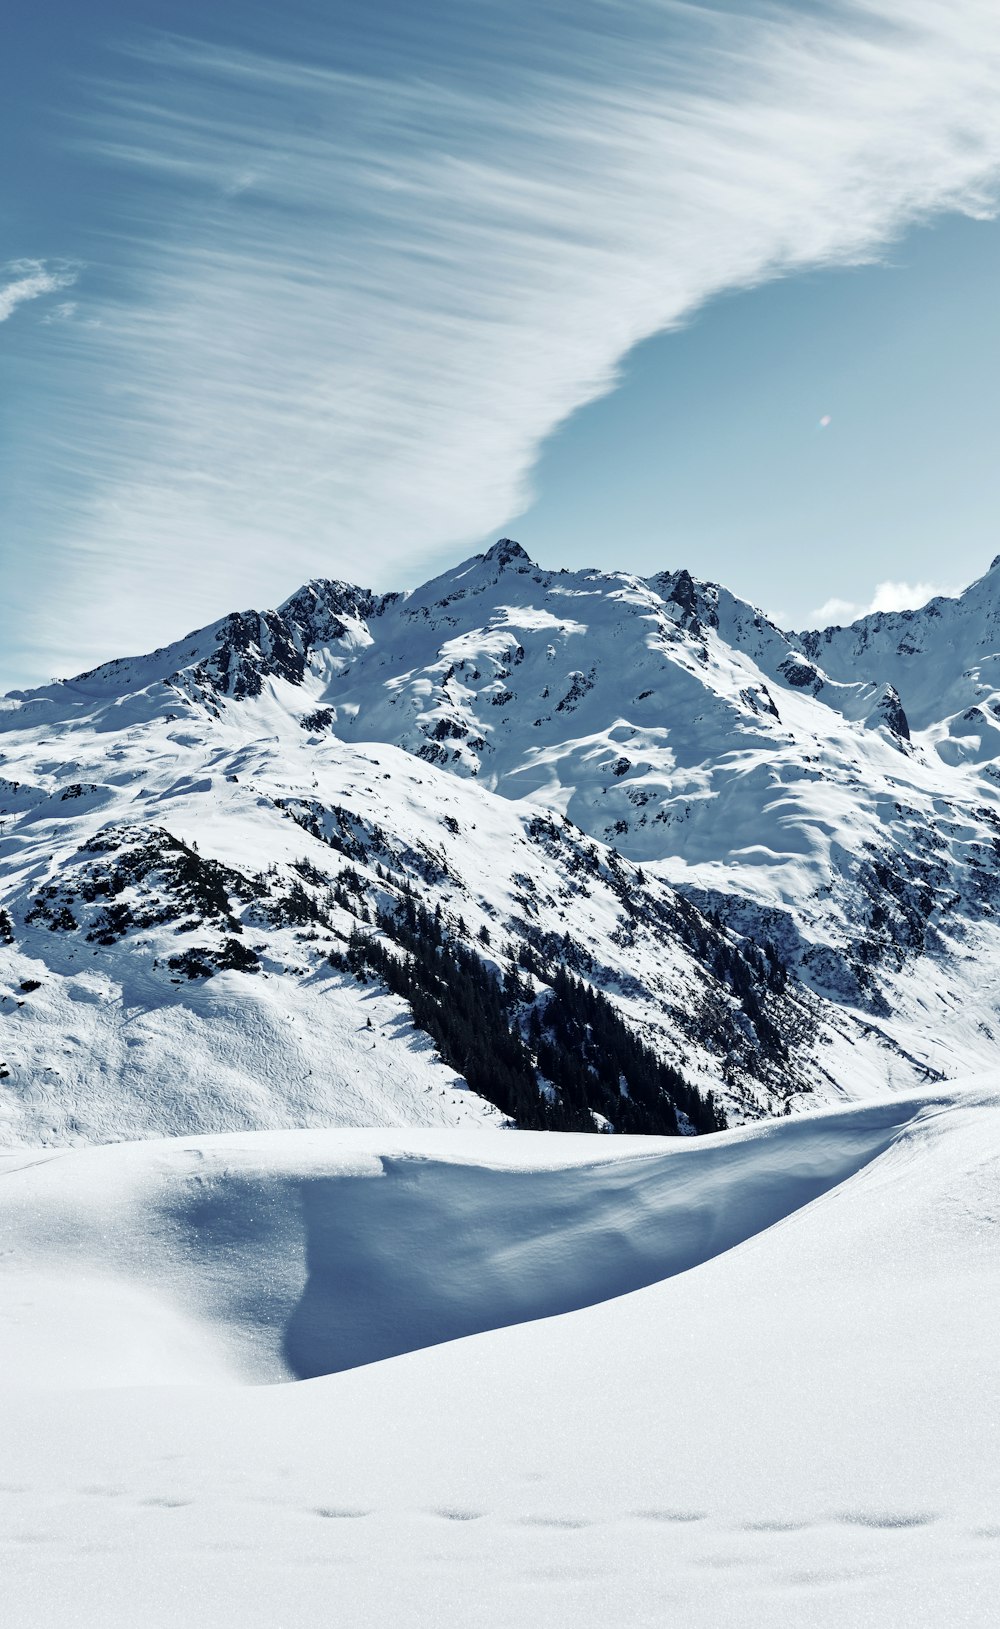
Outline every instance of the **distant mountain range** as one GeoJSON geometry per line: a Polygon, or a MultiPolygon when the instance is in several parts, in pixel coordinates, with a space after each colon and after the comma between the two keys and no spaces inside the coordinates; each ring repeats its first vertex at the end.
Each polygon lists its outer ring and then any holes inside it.
{"type": "Polygon", "coordinates": [[[412,593],[380,595],[341,582],[313,580],[275,611],[235,613],[149,655],[121,660],[0,702],[0,1141],[61,1144],[193,1132],[305,1125],[518,1124],[566,1129],[697,1130],[969,1073],[993,1064],[1000,1010],[1000,560],[961,596],[819,632],[785,633],[754,607],[682,570],[645,579],[617,571],[546,571],[508,538],[412,593]]]}

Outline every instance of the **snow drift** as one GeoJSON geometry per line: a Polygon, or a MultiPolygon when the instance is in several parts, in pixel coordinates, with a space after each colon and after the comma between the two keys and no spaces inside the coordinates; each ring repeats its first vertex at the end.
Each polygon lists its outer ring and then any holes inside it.
{"type": "Polygon", "coordinates": [[[4,1315],[19,1309],[20,1387],[8,1386],[2,1478],[5,1621],[21,1629],[52,1623],[265,1628],[345,1622],[584,1625],[796,1626],[992,1624],[1000,1559],[1000,1445],[996,1412],[1000,1101],[994,1088],[972,1087],[626,1153],[611,1140],[489,1137],[455,1134],[298,1133],[66,1153],[33,1165],[13,1155],[0,1182],[5,1241],[4,1315]],[[243,1386],[234,1379],[279,1373],[302,1298],[319,1297],[309,1339],[326,1367],[407,1344],[421,1348],[296,1385],[243,1386]],[[61,1329],[49,1273],[59,1266],[69,1287],[61,1329]],[[311,1185],[320,1227],[309,1239],[301,1185],[311,1185]],[[509,1326],[429,1345],[488,1319],[509,1326]],[[100,1352],[90,1338],[110,1314],[117,1318],[100,1352]],[[61,1332],[64,1361],[56,1373],[46,1354],[61,1332]],[[371,1311],[355,1287],[371,1273],[371,1311]],[[144,1386],[143,1378],[204,1383],[144,1386]]]}
{"type": "Polygon", "coordinates": [[[637,1138],[622,1142],[526,1133],[513,1139],[436,1133],[299,1132],[151,1142],[0,1161],[0,1217],[7,1248],[0,1274],[8,1310],[0,1329],[3,1373],[24,1384],[118,1385],[230,1375],[259,1381],[317,1376],[480,1331],[579,1308],[682,1272],[763,1230],[852,1174],[885,1147],[914,1114],[913,1102],[900,1100],[857,1111],[780,1123],[695,1144],[637,1138]]]}

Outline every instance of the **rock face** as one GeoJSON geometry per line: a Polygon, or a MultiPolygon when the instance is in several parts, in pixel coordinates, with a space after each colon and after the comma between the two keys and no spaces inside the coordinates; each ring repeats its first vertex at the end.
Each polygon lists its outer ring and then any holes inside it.
{"type": "MultiPolygon", "coordinates": [[[[315,579],[274,611],[235,613],[153,654],[114,662],[0,705],[0,1138],[66,1141],[267,1124],[497,1122],[498,1108],[467,1090],[449,1043],[412,1023],[421,1005],[346,951],[362,932],[412,955],[393,934],[416,894],[441,928],[448,967],[469,969],[468,952],[511,993],[503,1019],[536,1068],[541,1096],[557,1107],[569,1089],[547,1083],[540,1060],[554,1036],[563,974],[605,997],[636,1037],[697,1094],[714,1092],[732,1120],[806,1108],[817,1101],[979,1069],[992,1057],[1000,996],[1000,577],[997,563],[959,598],[819,632],[784,633],[752,606],[682,570],[654,576],[542,570],[513,539],[507,539],[406,596],[315,579]]],[[[615,1084],[594,1124],[614,1124],[615,1084]]]]}
{"type": "Polygon", "coordinates": [[[909,741],[911,737],[908,721],[898,693],[893,684],[885,684],[882,688],[871,717],[884,724],[886,728],[902,740],[909,741]]]}

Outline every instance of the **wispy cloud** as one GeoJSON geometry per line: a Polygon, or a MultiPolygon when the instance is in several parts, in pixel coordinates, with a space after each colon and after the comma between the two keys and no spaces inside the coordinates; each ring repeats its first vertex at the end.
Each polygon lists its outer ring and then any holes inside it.
{"type": "Polygon", "coordinates": [[[533,462],[543,441],[571,412],[613,387],[624,354],[643,337],[681,323],[712,295],[815,265],[869,258],[908,223],[937,210],[993,211],[1000,168],[1000,29],[994,0],[854,0],[744,7],[740,15],[662,0],[582,0],[579,6],[491,1],[446,9],[449,28],[385,31],[381,57],[310,36],[302,10],[301,59],[160,37],[131,59],[134,84],[110,87],[86,139],[141,183],[121,188],[129,210],[120,224],[132,297],[103,308],[99,332],[75,340],[101,384],[68,405],[58,451],[76,495],[54,525],[71,571],[37,632],[55,654],[87,627],[89,655],[151,641],[230,602],[269,601],[311,573],[412,581],[433,556],[482,535],[525,506],[533,462]]]}
{"type": "Polygon", "coordinates": [[[926,582],[908,583],[904,581],[885,580],[877,584],[870,601],[861,603],[835,597],[830,599],[811,613],[810,622],[812,626],[825,627],[835,625],[846,625],[872,613],[898,611],[918,608],[937,596],[955,597],[961,590],[956,586],[943,586],[926,582]]]}
{"type": "Polygon", "coordinates": [[[49,268],[43,260],[17,260],[0,267],[0,322],[8,320],[19,306],[26,302],[66,289],[75,283],[78,275],[76,268],[65,266],[49,268]]]}
{"type": "Polygon", "coordinates": [[[42,322],[48,325],[72,321],[76,318],[79,310],[79,301],[61,301],[49,309],[42,318],[42,322]]]}

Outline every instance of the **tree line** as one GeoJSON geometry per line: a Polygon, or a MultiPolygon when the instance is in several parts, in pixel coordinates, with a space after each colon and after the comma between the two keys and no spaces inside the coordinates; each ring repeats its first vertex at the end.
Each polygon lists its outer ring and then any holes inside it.
{"type": "Polygon", "coordinates": [[[372,975],[409,1004],[414,1024],[431,1038],[440,1057],[519,1128],[593,1132],[605,1126],[619,1133],[677,1135],[681,1130],[679,1112],[697,1133],[723,1129],[727,1121],[713,1093],[702,1093],[641,1040],[606,995],[572,974],[563,963],[550,964],[532,952],[504,972],[449,932],[440,912],[432,913],[406,895],[395,908],[378,910],[374,933],[355,926],[345,952],[334,952],[330,962],[362,979],[372,975]]]}

